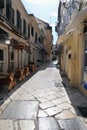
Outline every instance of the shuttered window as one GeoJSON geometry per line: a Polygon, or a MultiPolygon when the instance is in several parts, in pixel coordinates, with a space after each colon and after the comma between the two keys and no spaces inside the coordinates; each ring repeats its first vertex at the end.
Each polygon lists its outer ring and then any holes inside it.
{"type": "Polygon", "coordinates": [[[0,9],[3,9],[4,7],[4,0],[0,0],[0,9]]]}
{"type": "Polygon", "coordinates": [[[17,27],[20,32],[21,30],[21,20],[20,13],[17,9],[17,27]]]}
{"type": "Polygon", "coordinates": [[[23,32],[26,37],[26,22],[24,18],[23,23],[23,32]]]}
{"type": "Polygon", "coordinates": [[[6,0],[6,18],[11,21],[11,8],[12,10],[11,5],[11,0],[6,0]]]}
{"type": "Polygon", "coordinates": [[[34,27],[31,27],[31,35],[34,36],[34,27]]]}
{"type": "Polygon", "coordinates": [[[14,25],[14,9],[11,9],[11,21],[14,25]]]}

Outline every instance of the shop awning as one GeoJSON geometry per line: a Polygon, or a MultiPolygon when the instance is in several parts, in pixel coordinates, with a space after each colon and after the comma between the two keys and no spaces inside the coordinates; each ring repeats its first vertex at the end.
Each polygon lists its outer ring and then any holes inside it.
{"type": "Polygon", "coordinates": [[[14,48],[20,50],[26,49],[25,48],[24,44],[18,44],[20,45],[15,45],[14,48]]]}
{"type": "Polygon", "coordinates": [[[57,45],[58,44],[59,45],[63,43],[72,35],[73,31],[74,30],[71,30],[65,34],[62,35],[58,37],[57,45]]]}

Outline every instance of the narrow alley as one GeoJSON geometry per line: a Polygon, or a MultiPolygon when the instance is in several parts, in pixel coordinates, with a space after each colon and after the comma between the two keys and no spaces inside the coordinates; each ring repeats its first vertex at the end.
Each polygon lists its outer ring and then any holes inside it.
{"type": "Polygon", "coordinates": [[[0,107],[0,130],[87,130],[87,119],[81,115],[80,111],[78,109],[79,106],[87,106],[87,98],[77,89],[70,88],[68,85],[63,85],[63,81],[59,71],[60,70],[56,68],[56,62],[54,62],[50,64],[44,65],[32,76],[15,91],[15,88],[10,92],[6,95],[4,95],[8,97],[5,101],[0,107]]]}

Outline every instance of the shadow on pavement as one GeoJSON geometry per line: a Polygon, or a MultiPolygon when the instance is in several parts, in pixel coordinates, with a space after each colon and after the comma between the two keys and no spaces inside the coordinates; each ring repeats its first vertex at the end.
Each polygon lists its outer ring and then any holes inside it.
{"type": "Polygon", "coordinates": [[[71,102],[71,104],[73,107],[77,115],[80,116],[87,117],[87,97],[81,93],[79,89],[77,88],[73,88],[69,86],[69,80],[64,72],[60,71],[60,74],[63,81],[62,82],[62,83],[69,98],[71,102]]]}
{"type": "Polygon", "coordinates": [[[56,66],[52,63],[53,64],[47,63],[45,64],[44,64],[37,68],[37,70],[33,72],[31,72],[30,76],[27,77],[22,81],[21,82],[17,80],[15,81],[17,82],[14,88],[10,91],[7,90],[7,85],[0,85],[0,106],[3,104],[6,99],[18,89],[28,80],[35,74],[39,71],[45,70],[47,67],[52,67],[52,68],[56,66]]]}
{"type": "Polygon", "coordinates": [[[46,70],[44,69],[51,68],[55,68],[56,66],[56,61],[55,61],[51,63],[48,63],[44,64],[37,68],[38,69],[34,72],[31,72],[30,76],[27,77],[22,81],[21,82],[17,80],[16,82],[17,82],[15,87],[10,91],[7,90],[7,85],[1,85],[0,88],[0,105],[2,105],[7,98],[12,94],[19,88],[22,86],[20,85],[22,85],[28,80],[35,74],[39,71],[46,70]]]}
{"type": "Polygon", "coordinates": [[[36,73],[37,73],[37,69],[35,72],[31,72],[30,76],[24,77],[26,78],[22,81],[20,81],[16,80],[17,83],[16,84],[14,88],[10,91],[7,90],[7,85],[1,85],[0,88],[0,106],[3,104],[6,99],[18,89],[28,80],[36,73]]]}

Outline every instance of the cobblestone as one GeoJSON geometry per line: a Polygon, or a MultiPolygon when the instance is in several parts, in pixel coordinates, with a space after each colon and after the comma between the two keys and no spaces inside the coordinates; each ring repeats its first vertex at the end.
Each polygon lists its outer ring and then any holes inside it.
{"type": "Polygon", "coordinates": [[[50,118],[48,117],[46,118],[40,118],[39,121],[39,130],[60,130],[60,129],[55,119],[51,117],[50,118]]]}
{"type": "Polygon", "coordinates": [[[30,120],[20,120],[19,122],[19,126],[20,130],[35,130],[35,125],[34,121],[30,120]]]}
{"type": "Polygon", "coordinates": [[[75,118],[75,115],[68,110],[65,110],[63,111],[54,117],[56,117],[58,119],[66,119],[75,118]]]}
{"type": "Polygon", "coordinates": [[[50,116],[52,116],[57,114],[63,111],[62,110],[60,107],[52,107],[45,110],[45,112],[50,116]]]}
{"type": "Polygon", "coordinates": [[[1,106],[0,108],[2,112],[3,111],[4,111],[9,104],[11,103],[11,99],[9,98],[6,100],[5,101],[1,106]]]}
{"type": "Polygon", "coordinates": [[[42,110],[39,110],[38,117],[47,117],[48,116],[47,113],[42,110]]]}
{"type": "MultiPolygon", "coordinates": [[[[67,84],[65,88],[63,84],[62,83],[62,78],[61,78],[59,70],[56,68],[55,63],[51,63],[44,66],[42,70],[41,67],[36,74],[35,74],[29,79],[19,88],[15,90],[15,89],[10,93],[5,92],[5,97],[7,98],[4,103],[0,106],[0,130],[62,130],[60,129],[69,130],[74,130],[72,127],[72,124],[75,123],[75,125],[79,124],[84,130],[87,130],[87,120],[82,117],[81,114],[77,108],[78,104],[80,106],[87,106],[87,99],[84,95],[80,93],[78,89],[73,89],[67,84]],[[71,123],[71,128],[70,125],[69,125],[71,123]]],[[[80,130],[78,125],[77,127],[75,126],[75,130],[76,130],[80,130]]]]}
{"type": "Polygon", "coordinates": [[[55,106],[55,104],[49,101],[47,102],[42,103],[39,105],[41,108],[42,109],[46,109],[50,107],[55,106]]]}
{"type": "Polygon", "coordinates": [[[8,106],[6,110],[1,114],[0,118],[5,119],[16,119],[14,120],[21,119],[36,119],[38,107],[38,102],[34,101],[14,101],[16,102],[11,102],[8,106]]]}
{"type": "Polygon", "coordinates": [[[84,122],[76,118],[68,120],[60,120],[58,121],[60,126],[61,130],[86,130],[87,128],[84,123],[84,122]]]}
{"type": "Polygon", "coordinates": [[[13,128],[13,124],[12,120],[6,119],[8,120],[0,120],[0,130],[15,130],[13,128]]]}

